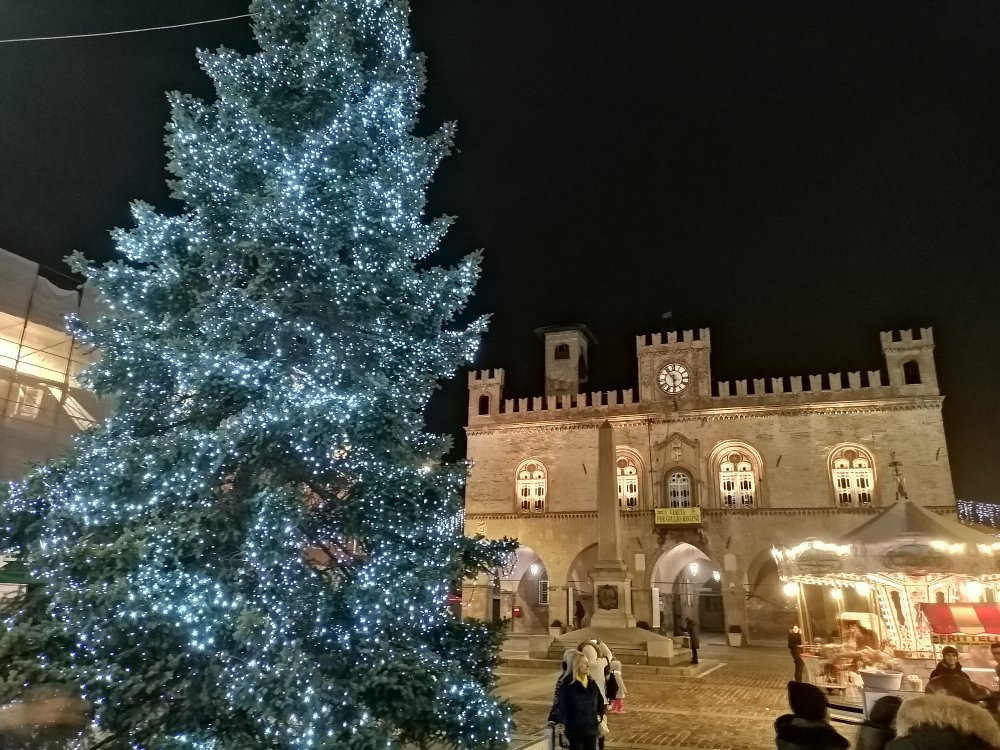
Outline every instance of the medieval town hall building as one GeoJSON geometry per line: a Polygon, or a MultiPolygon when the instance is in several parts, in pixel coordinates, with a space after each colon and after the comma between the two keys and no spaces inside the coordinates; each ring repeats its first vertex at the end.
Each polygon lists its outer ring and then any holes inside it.
{"type": "MultiPolygon", "coordinates": [[[[515,632],[544,632],[553,620],[571,624],[576,600],[590,616],[595,608],[592,572],[597,561],[598,430],[607,421],[614,429],[622,557],[631,576],[631,609],[636,619],[669,634],[678,617],[693,616],[707,633],[738,625],[749,641],[778,638],[796,617],[794,605],[783,593],[770,550],[813,537],[835,540],[898,498],[904,477],[911,501],[951,515],[955,505],[934,360],[932,329],[881,334],[885,370],[719,382],[711,380],[709,330],[637,336],[638,390],[584,393],[592,335],[584,325],[538,329],[544,341],[545,389],[541,396],[506,398],[502,368],[469,373],[468,455],[471,465],[466,494],[466,533],[516,537],[522,546],[509,568],[467,584],[462,595],[465,615],[485,618],[512,617],[515,632]]],[[[810,611],[822,612],[829,602],[810,602],[810,611]]]]}

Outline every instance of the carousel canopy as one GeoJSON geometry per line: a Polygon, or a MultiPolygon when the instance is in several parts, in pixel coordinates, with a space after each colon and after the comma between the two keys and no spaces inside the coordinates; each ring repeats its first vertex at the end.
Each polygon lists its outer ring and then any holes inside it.
{"type": "Polygon", "coordinates": [[[973,547],[977,545],[992,545],[997,539],[908,501],[896,503],[842,537],[839,541],[842,544],[861,544],[872,547],[893,543],[908,537],[923,537],[951,545],[958,544],[965,544],[973,547]]]}

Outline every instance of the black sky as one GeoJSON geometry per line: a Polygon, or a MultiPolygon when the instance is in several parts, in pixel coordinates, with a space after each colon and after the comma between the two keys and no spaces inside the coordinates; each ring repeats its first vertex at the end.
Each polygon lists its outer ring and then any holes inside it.
{"type": "MultiPolygon", "coordinates": [[[[715,377],[738,378],[876,368],[881,364],[878,330],[933,325],[957,495],[1000,502],[988,457],[1000,446],[998,249],[1000,234],[1000,55],[1000,6],[993,2],[688,0],[569,1],[414,0],[413,25],[417,46],[430,57],[425,121],[459,120],[459,152],[445,163],[432,190],[432,210],[459,216],[441,260],[485,247],[485,275],[473,308],[494,315],[477,364],[507,367],[509,396],[541,393],[540,347],[531,330],[544,323],[585,322],[601,340],[593,361],[593,388],[629,387],[635,382],[634,335],[658,329],[660,313],[672,309],[681,327],[712,327],[715,377]]],[[[162,139],[168,88],[210,97],[212,87],[193,59],[195,46],[252,48],[245,20],[174,31],[76,41],[0,45],[0,246],[57,268],[73,248],[100,260],[111,256],[107,229],[128,223],[127,202],[139,197],[167,209],[162,139]]],[[[64,34],[182,22],[245,12],[246,0],[0,0],[0,37],[64,34]]],[[[446,386],[430,420],[437,429],[460,433],[466,396],[460,380],[446,386]]]]}

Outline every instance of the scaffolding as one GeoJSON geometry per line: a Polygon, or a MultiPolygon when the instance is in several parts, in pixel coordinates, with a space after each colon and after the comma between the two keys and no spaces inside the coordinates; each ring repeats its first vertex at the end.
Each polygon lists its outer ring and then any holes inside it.
{"type": "Polygon", "coordinates": [[[94,313],[93,298],[87,289],[63,289],[43,278],[36,263],[0,249],[0,480],[11,480],[22,476],[28,464],[53,458],[68,446],[74,433],[92,426],[102,418],[104,411],[94,395],[81,386],[77,376],[93,359],[93,354],[66,332],[66,319],[72,314],[88,320],[94,313]]]}

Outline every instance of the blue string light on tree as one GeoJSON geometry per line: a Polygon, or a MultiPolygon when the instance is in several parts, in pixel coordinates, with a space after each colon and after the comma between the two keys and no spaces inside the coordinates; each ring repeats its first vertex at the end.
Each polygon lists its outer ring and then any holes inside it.
{"type": "Polygon", "coordinates": [[[477,253],[448,269],[429,265],[450,220],[424,218],[426,187],[452,142],[452,125],[424,137],[414,133],[425,76],[421,59],[411,48],[404,0],[257,0],[251,6],[260,53],[201,52],[198,58],[217,86],[214,104],[173,93],[167,139],[172,194],[184,204],[180,215],[163,215],[144,203],[133,206],[134,228],[114,233],[122,261],[97,268],[72,260],[100,293],[108,312],[94,324],[74,323],[76,334],[103,353],[86,375],[88,385],[117,404],[106,425],[81,435],[71,456],[42,468],[4,492],[2,518],[8,553],[22,558],[41,585],[30,589],[0,638],[0,666],[16,678],[1,688],[7,695],[44,681],[77,683],[95,707],[100,736],[115,747],[217,750],[404,747],[434,743],[455,748],[505,748],[511,725],[509,707],[490,696],[499,635],[486,625],[454,620],[445,606],[451,585],[465,575],[493,569],[514,545],[463,538],[461,530],[462,467],[441,464],[448,440],[425,432],[423,412],[439,382],[472,356],[486,323],[456,324],[480,272],[477,253]]]}

